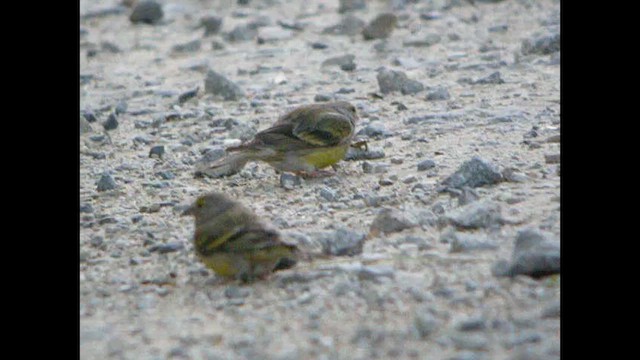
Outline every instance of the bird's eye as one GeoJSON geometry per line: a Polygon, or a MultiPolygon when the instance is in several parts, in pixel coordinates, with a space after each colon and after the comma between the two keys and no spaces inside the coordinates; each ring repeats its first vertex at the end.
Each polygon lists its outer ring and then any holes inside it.
{"type": "Polygon", "coordinates": [[[353,106],[350,107],[351,112],[355,113],[356,112],[356,108],[353,106]]]}

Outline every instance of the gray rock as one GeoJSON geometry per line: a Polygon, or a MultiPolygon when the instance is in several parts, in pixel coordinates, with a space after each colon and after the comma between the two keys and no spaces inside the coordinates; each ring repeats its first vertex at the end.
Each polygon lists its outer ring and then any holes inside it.
{"type": "Polygon", "coordinates": [[[178,99],[178,103],[181,104],[182,104],[191,99],[197,96],[199,89],[199,87],[194,88],[196,89],[188,90],[188,91],[181,94],[180,95],[178,99]]]}
{"type": "Polygon", "coordinates": [[[559,164],[561,160],[561,158],[560,154],[546,154],[544,155],[545,159],[545,163],[550,164],[559,164]]]}
{"type": "Polygon", "coordinates": [[[434,168],[436,165],[434,161],[432,160],[426,159],[428,160],[424,160],[419,163],[418,162],[417,169],[419,171],[425,171],[434,168]]]}
{"type": "Polygon", "coordinates": [[[201,41],[197,39],[183,44],[179,44],[175,45],[171,48],[174,53],[191,53],[199,51],[201,47],[201,41]]]}
{"type": "Polygon", "coordinates": [[[319,50],[329,48],[327,47],[329,46],[324,43],[318,42],[314,42],[310,44],[313,49],[317,49],[319,50]]]}
{"type": "Polygon", "coordinates": [[[355,55],[351,54],[345,54],[347,55],[338,56],[327,59],[326,60],[322,62],[321,66],[323,67],[328,66],[337,66],[341,67],[344,65],[354,64],[355,55]]]}
{"type": "Polygon", "coordinates": [[[374,234],[382,233],[387,234],[398,232],[418,226],[419,224],[418,220],[414,214],[396,209],[390,208],[383,208],[374,219],[370,227],[370,232],[374,234]]]}
{"type": "Polygon", "coordinates": [[[489,239],[486,235],[483,234],[467,233],[450,230],[443,233],[440,238],[440,242],[450,243],[450,253],[465,253],[478,251],[493,250],[497,249],[498,245],[494,241],[489,239]]]}
{"type": "Polygon", "coordinates": [[[458,204],[459,206],[463,206],[471,203],[479,199],[479,196],[477,192],[473,189],[465,186],[461,190],[453,189],[455,190],[450,190],[450,193],[455,193],[458,199],[458,204]]]}
{"type": "Polygon", "coordinates": [[[275,42],[292,38],[294,33],[290,30],[284,29],[279,26],[268,26],[259,28],[257,35],[257,43],[262,44],[270,42],[275,42]]]}
{"type": "Polygon", "coordinates": [[[365,173],[380,174],[385,173],[389,171],[390,165],[387,163],[371,163],[366,161],[362,163],[363,172],[365,173]]]}
{"type": "Polygon", "coordinates": [[[541,313],[541,317],[544,319],[551,318],[560,318],[561,312],[561,305],[559,301],[556,301],[544,307],[541,313]]]}
{"type": "Polygon", "coordinates": [[[157,145],[159,146],[154,146],[150,149],[149,154],[150,159],[152,157],[162,158],[165,152],[165,149],[163,145],[157,145]]]}
{"type": "Polygon", "coordinates": [[[433,20],[439,19],[443,16],[442,15],[440,12],[436,11],[428,11],[430,12],[421,13],[420,15],[420,19],[428,21],[433,20]]]}
{"type": "Polygon", "coordinates": [[[414,327],[417,332],[418,336],[422,339],[426,339],[436,332],[440,326],[438,321],[432,315],[427,312],[420,312],[415,315],[414,321],[414,327]]]}
{"type": "Polygon", "coordinates": [[[205,92],[214,94],[222,96],[224,100],[229,101],[229,100],[233,101],[238,100],[244,96],[244,92],[240,87],[223,76],[219,74],[210,69],[205,80],[205,92]]]}
{"type": "Polygon", "coordinates": [[[560,273],[560,246],[558,241],[551,240],[551,235],[540,231],[536,229],[529,228],[519,231],[516,239],[516,243],[510,264],[503,261],[497,262],[492,269],[492,273],[496,276],[506,276],[527,275],[535,278],[560,273]]]}
{"type": "Polygon", "coordinates": [[[356,68],[356,64],[353,62],[349,63],[348,63],[340,65],[340,69],[344,71],[354,71],[356,68]]]}
{"type": "Polygon", "coordinates": [[[494,84],[503,84],[506,82],[502,79],[500,71],[497,71],[485,77],[472,81],[471,84],[477,85],[494,84]]]}
{"type": "Polygon", "coordinates": [[[280,186],[286,190],[290,190],[297,186],[300,186],[302,183],[302,178],[296,175],[290,173],[284,172],[283,172],[280,177],[280,186]]]}
{"type": "Polygon", "coordinates": [[[494,229],[499,227],[506,222],[505,221],[501,214],[501,207],[499,203],[487,200],[483,201],[477,201],[453,210],[447,213],[444,217],[447,222],[461,229],[472,229],[483,228],[494,229]]]}
{"type": "Polygon", "coordinates": [[[380,90],[384,95],[392,92],[399,91],[404,95],[417,93],[424,90],[424,86],[419,82],[415,80],[410,80],[404,72],[391,70],[384,68],[377,73],[377,79],[380,90]]]}
{"type": "Polygon", "coordinates": [[[502,174],[498,171],[494,165],[478,157],[473,157],[472,159],[462,164],[456,172],[444,180],[442,184],[447,187],[460,189],[466,186],[472,188],[474,188],[486,185],[492,185],[503,181],[502,174]]]}
{"type": "Polygon", "coordinates": [[[427,102],[428,101],[435,101],[448,100],[450,99],[450,95],[447,89],[442,87],[429,92],[426,97],[427,102]]]}
{"type": "Polygon", "coordinates": [[[226,288],[224,292],[225,297],[226,297],[230,299],[245,298],[252,294],[252,289],[248,287],[241,287],[233,285],[231,285],[226,288]]]}
{"type": "Polygon", "coordinates": [[[361,253],[366,236],[366,234],[345,228],[339,228],[334,231],[315,233],[309,235],[322,245],[322,253],[334,256],[353,256],[361,253]]]}
{"type": "Polygon", "coordinates": [[[113,54],[122,52],[121,51],[120,48],[115,44],[111,42],[107,41],[103,41],[100,46],[102,51],[105,52],[113,53],[113,54]]]}
{"type": "Polygon", "coordinates": [[[82,113],[82,115],[85,119],[87,121],[90,123],[96,122],[98,120],[94,112],[90,110],[84,110],[82,113]]]}
{"type": "Polygon", "coordinates": [[[385,277],[393,279],[395,276],[395,270],[392,266],[386,265],[376,265],[372,266],[364,266],[358,270],[358,279],[368,281],[374,281],[378,282],[381,278],[385,277]]]}
{"type": "Polygon", "coordinates": [[[339,3],[338,13],[344,13],[356,10],[366,9],[366,1],[364,0],[340,0],[339,3]]]}
{"type": "Polygon", "coordinates": [[[162,19],[163,15],[163,11],[161,5],[156,2],[152,0],[146,0],[140,2],[136,4],[130,17],[130,21],[134,23],[139,23],[156,24],[162,19]]]}
{"type": "Polygon", "coordinates": [[[530,39],[527,39],[522,42],[521,51],[522,55],[528,55],[532,54],[543,55],[551,54],[560,51],[560,34],[558,33],[553,34],[545,35],[530,39]]]}
{"type": "Polygon", "coordinates": [[[218,33],[222,26],[223,18],[215,16],[206,16],[200,19],[200,25],[205,28],[204,36],[206,37],[218,33]]]}
{"type": "Polygon", "coordinates": [[[119,101],[114,108],[114,112],[116,115],[120,115],[126,113],[128,106],[127,102],[123,101],[119,101]]]}
{"type": "Polygon", "coordinates": [[[470,331],[478,331],[485,330],[487,326],[485,318],[481,317],[472,317],[461,321],[455,325],[456,329],[459,331],[467,332],[470,331]]]}
{"type": "Polygon", "coordinates": [[[338,24],[330,26],[326,28],[322,31],[323,34],[340,35],[352,36],[360,33],[365,25],[364,21],[352,15],[348,15],[343,17],[341,21],[338,24]]]}
{"type": "Polygon", "coordinates": [[[391,13],[379,14],[375,19],[374,19],[363,29],[362,33],[365,40],[369,40],[387,38],[393,31],[397,23],[397,16],[391,13]]]}
{"type": "Polygon", "coordinates": [[[371,160],[378,159],[386,157],[385,156],[384,150],[380,149],[362,149],[350,147],[347,152],[344,159],[346,161],[367,160],[371,160]]]}
{"type": "Polygon", "coordinates": [[[458,332],[454,332],[450,337],[454,344],[457,349],[470,350],[487,350],[489,346],[489,342],[487,338],[484,334],[480,333],[458,332]]]}
{"type": "Polygon", "coordinates": [[[396,57],[392,62],[393,66],[394,65],[400,66],[406,69],[413,69],[417,68],[421,66],[421,63],[414,59],[415,58],[407,57],[396,57]]]}
{"type": "Polygon", "coordinates": [[[256,27],[246,24],[244,25],[237,25],[231,32],[224,34],[224,39],[227,41],[232,43],[237,42],[249,41],[254,39],[257,35],[258,32],[256,27]]]}
{"type": "Polygon", "coordinates": [[[82,213],[93,213],[94,211],[94,210],[91,204],[85,203],[86,204],[81,204],[79,208],[79,212],[82,213]]]}
{"type": "Polygon", "coordinates": [[[314,97],[314,101],[317,102],[328,102],[333,100],[333,96],[329,94],[316,94],[314,97]]]}
{"type": "Polygon", "coordinates": [[[157,252],[161,254],[167,253],[174,252],[184,249],[184,244],[180,242],[169,242],[171,243],[153,245],[153,246],[149,247],[148,251],[151,252],[157,252]]]}
{"type": "Polygon", "coordinates": [[[321,189],[319,193],[320,197],[321,197],[330,202],[336,201],[337,198],[337,194],[335,190],[328,187],[325,187],[321,189]]]}
{"type": "Polygon", "coordinates": [[[508,31],[508,25],[506,24],[501,24],[493,26],[492,26],[487,29],[489,31],[487,32],[498,33],[504,33],[508,31]]]}
{"type": "Polygon", "coordinates": [[[97,191],[101,192],[116,189],[117,185],[115,181],[110,174],[105,172],[101,176],[98,182],[97,183],[97,191]]]}
{"type": "Polygon", "coordinates": [[[86,119],[86,118],[82,116],[81,115],[79,120],[80,122],[79,127],[80,135],[83,135],[92,132],[93,130],[90,124],[86,119]]]}
{"type": "Polygon", "coordinates": [[[108,131],[113,130],[117,128],[119,124],[115,113],[111,113],[108,117],[106,121],[102,124],[104,129],[108,131]]]}
{"type": "Polygon", "coordinates": [[[358,131],[357,135],[364,135],[370,138],[378,139],[387,137],[391,136],[391,135],[384,125],[375,122],[366,126],[359,131],[358,131]]]}
{"type": "Polygon", "coordinates": [[[438,43],[441,41],[441,36],[435,33],[431,33],[423,37],[412,37],[407,39],[402,43],[406,47],[429,47],[438,43]]]}

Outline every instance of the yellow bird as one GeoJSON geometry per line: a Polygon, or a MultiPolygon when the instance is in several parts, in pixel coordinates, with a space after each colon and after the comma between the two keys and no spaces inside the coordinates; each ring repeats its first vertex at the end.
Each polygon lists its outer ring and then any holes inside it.
{"type": "Polygon", "coordinates": [[[354,136],[356,123],[358,119],[355,107],[347,101],[334,102],[301,106],[280,117],[272,126],[256,134],[252,140],[236,147],[227,148],[228,155],[209,164],[202,165],[196,170],[196,175],[206,175],[214,178],[232,175],[240,171],[248,161],[264,161],[280,171],[292,172],[301,175],[311,177],[333,174],[319,169],[334,165],[344,158],[354,136]]]}
{"type": "Polygon", "coordinates": [[[296,246],[287,244],[281,241],[279,233],[274,230],[268,229],[260,222],[255,214],[237,202],[220,193],[211,193],[199,197],[190,207],[183,212],[183,216],[190,215],[195,216],[195,232],[193,240],[196,253],[202,262],[218,275],[227,278],[233,278],[246,282],[266,277],[274,271],[293,267],[297,262],[299,252],[296,246]]]}

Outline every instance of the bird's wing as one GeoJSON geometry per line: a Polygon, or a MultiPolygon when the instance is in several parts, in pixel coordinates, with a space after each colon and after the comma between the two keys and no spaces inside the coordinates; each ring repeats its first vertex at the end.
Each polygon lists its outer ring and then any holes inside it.
{"type": "Polygon", "coordinates": [[[293,135],[302,140],[310,144],[318,146],[332,146],[337,145],[352,134],[354,130],[353,124],[348,117],[336,112],[320,112],[319,114],[305,118],[296,124],[292,131],[293,135]]]}

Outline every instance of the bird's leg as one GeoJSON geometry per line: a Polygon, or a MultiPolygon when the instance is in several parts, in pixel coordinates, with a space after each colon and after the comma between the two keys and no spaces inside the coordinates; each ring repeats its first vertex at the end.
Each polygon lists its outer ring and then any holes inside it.
{"type": "Polygon", "coordinates": [[[361,141],[357,141],[351,144],[350,146],[357,149],[362,150],[363,146],[365,151],[368,151],[368,142],[365,140],[359,140],[361,141]]]}

